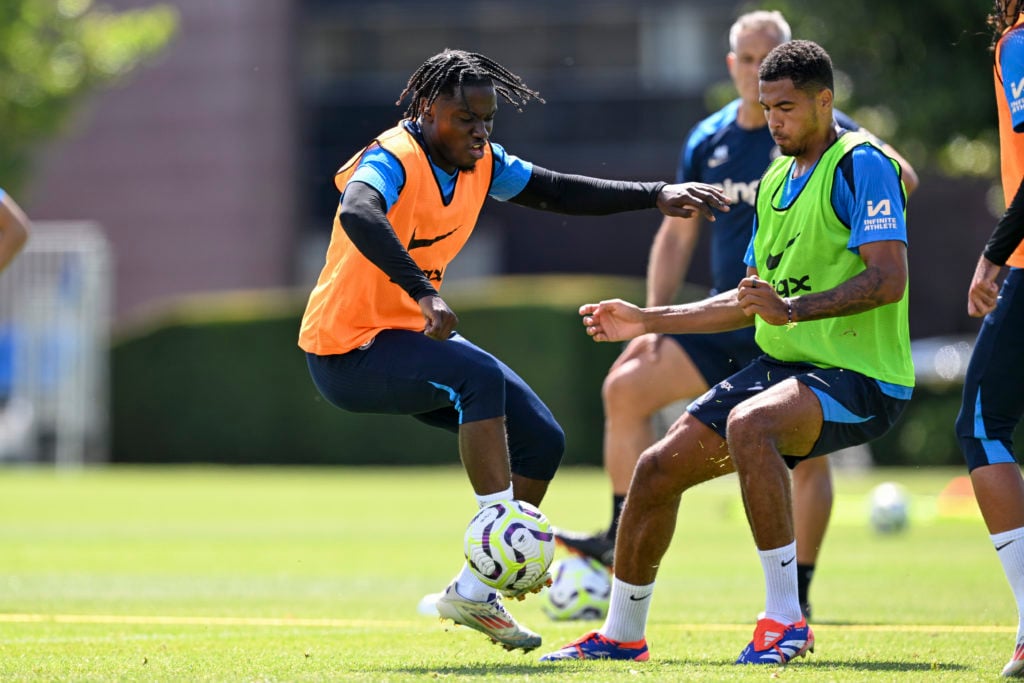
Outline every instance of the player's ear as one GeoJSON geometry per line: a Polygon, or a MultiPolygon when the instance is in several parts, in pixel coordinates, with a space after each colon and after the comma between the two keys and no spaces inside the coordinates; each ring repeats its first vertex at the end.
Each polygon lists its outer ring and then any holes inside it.
{"type": "Polygon", "coordinates": [[[824,108],[832,106],[834,97],[831,89],[823,88],[818,94],[817,100],[820,107],[824,108]]]}

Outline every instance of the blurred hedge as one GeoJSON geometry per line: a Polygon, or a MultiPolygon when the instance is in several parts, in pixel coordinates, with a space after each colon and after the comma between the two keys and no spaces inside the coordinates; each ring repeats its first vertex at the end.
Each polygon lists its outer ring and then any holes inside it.
{"type": "MultiPolygon", "coordinates": [[[[324,402],[312,384],[296,339],[306,293],[253,292],[192,297],[124,332],[115,343],[112,355],[112,460],[123,462],[198,462],[270,464],[421,464],[458,462],[455,436],[402,416],[355,415],[337,409],[324,402]]],[[[641,280],[582,276],[550,276],[497,279],[446,287],[445,296],[460,318],[459,332],[505,361],[535,389],[565,429],[567,440],[565,463],[601,465],[603,418],[599,387],[622,345],[594,343],[583,333],[576,310],[581,303],[614,296],[642,302],[645,291],[641,280]]],[[[873,460],[880,465],[962,465],[962,460],[952,428],[960,403],[960,383],[921,383],[896,427],[872,445],[873,460]]],[[[1024,456],[1024,426],[1017,431],[1017,452],[1024,456]]]]}
{"type": "MultiPolygon", "coordinates": [[[[115,342],[112,355],[112,460],[123,462],[190,462],[327,464],[458,463],[455,436],[403,416],[352,415],[328,405],[317,393],[296,340],[306,293],[254,292],[194,297],[126,331],[115,342]]],[[[642,281],[621,278],[553,276],[498,279],[446,287],[445,298],[460,317],[459,332],[506,362],[530,384],[551,409],[567,433],[566,463],[601,463],[602,415],[600,388],[604,375],[621,348],[619,344],[596,344],[584,334],[577,312],[580,303],[615,296],[641,302],[644,293],[642,281]]]]}

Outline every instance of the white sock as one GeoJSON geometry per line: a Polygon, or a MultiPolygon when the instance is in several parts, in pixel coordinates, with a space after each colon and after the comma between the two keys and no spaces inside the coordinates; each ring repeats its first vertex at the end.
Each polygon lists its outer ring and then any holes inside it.
{"type": "Polygon", "coordinates": [[[766,589],[765,617],[786,625],[799,622],[802,617],[798,594],[798,582],[796,560],[796,545],[795,541],[785,546],[769,550],[759,550],[765,581],[766,589]]]}
{"type": "MultiPolygon", "coordinates": [[[[457,594],[466,599],[481,602],[487,601],[496,590],[482,582],[476,574],[472,571],[466,562],[455,580],[457,594]]],[[[513,488],[510,484],[507,489],[494,493],[475,496],[480,508],[502,500],[513,500],[513,488]]]]}
{"type": "Polygon", "coordinates": [[[455,580],[457,593],[462,597],[468,600],[483,602],[487,601],[495,591],[495,589],[482,582],[476,574],[474,574],[467,563],[465,563],[460,573],[455,580]]]}
{"type": "Polygon", "coordinates": [[[513,488],[511,483],[507,489],[494,493],[482,495],[477,494],[476,499],[480,508],[482,508],[493,503],[504,500],[513,500],[514,498],[513,488]]]}
{"type": "Polygon", "coordinates": [[[632,585],[613,577],[609,611],[599,633],[612,640],[623,642],[631,642],[643,639],[654,586],[654,582],[641,586],[632,585]]]}
{"type": "Polygon", "coordinates": [[[1022,527],[990,536],[1009,582],[1018,608],[1018,621],[1017,642],[1024,640],[1024,624],[1021,619],[1024,615],[1024,527],[1022,527]]]}

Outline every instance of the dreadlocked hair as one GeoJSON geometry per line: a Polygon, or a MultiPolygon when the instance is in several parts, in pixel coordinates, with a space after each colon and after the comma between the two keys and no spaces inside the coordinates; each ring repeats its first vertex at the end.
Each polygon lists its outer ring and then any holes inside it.
{"type": "Polygon", "coordinates": [[[987,16],[986,21],[992,32],[992,41],[990,46],[990,50],[994,51],[997,43],[1007,29],[1014,25],[1019,14],[1024,8],[1024,3],[1020,0],[995,0],[994,11],[987,16]],[[1007,18],[1007,14],[1012,14],[1011,18],[1007,18]]]}
{"type": "Polygon", "coordinates": [[[404,116],[413,119],[428,110],[440,94],[453,94],[465,84],[492,82],[496,92],[520,111],[531,100],[544,101],[537,92],[529,88],[519,76],[482,54],[447,48],[443,51],[429,58],[411,75],[405,88],[395,104],[399,105],[407,96],[411,99],[404,116]]]}

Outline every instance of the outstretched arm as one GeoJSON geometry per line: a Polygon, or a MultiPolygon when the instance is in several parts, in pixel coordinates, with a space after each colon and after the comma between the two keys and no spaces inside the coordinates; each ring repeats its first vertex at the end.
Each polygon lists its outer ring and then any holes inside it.
{"type": "Polygon", "coordinates": [[[598,303],[584,304],[579,310],[586,332],[597,341],[623,341],[648,333],[708,333],[732,330],[753,325],[753,319],[744,313],[737,300],[737,289],[698,301],[681,305],[641,308],[619,299],[608,300],[598,303]]]}
{"type": "Polygon", "coordinates": [[[688,217],[699,212],[710,220],[714,220],[713,210],[728,211],[729,199],[721,190],[713,186],[700,183],[668,184],[661,182],[640,182],[600,179],[586,176],[558,173],[535,165],[524,189],[508,201],[532,208],[573,215],[603,215],[658,207],[666,215],[688,217]]]}

